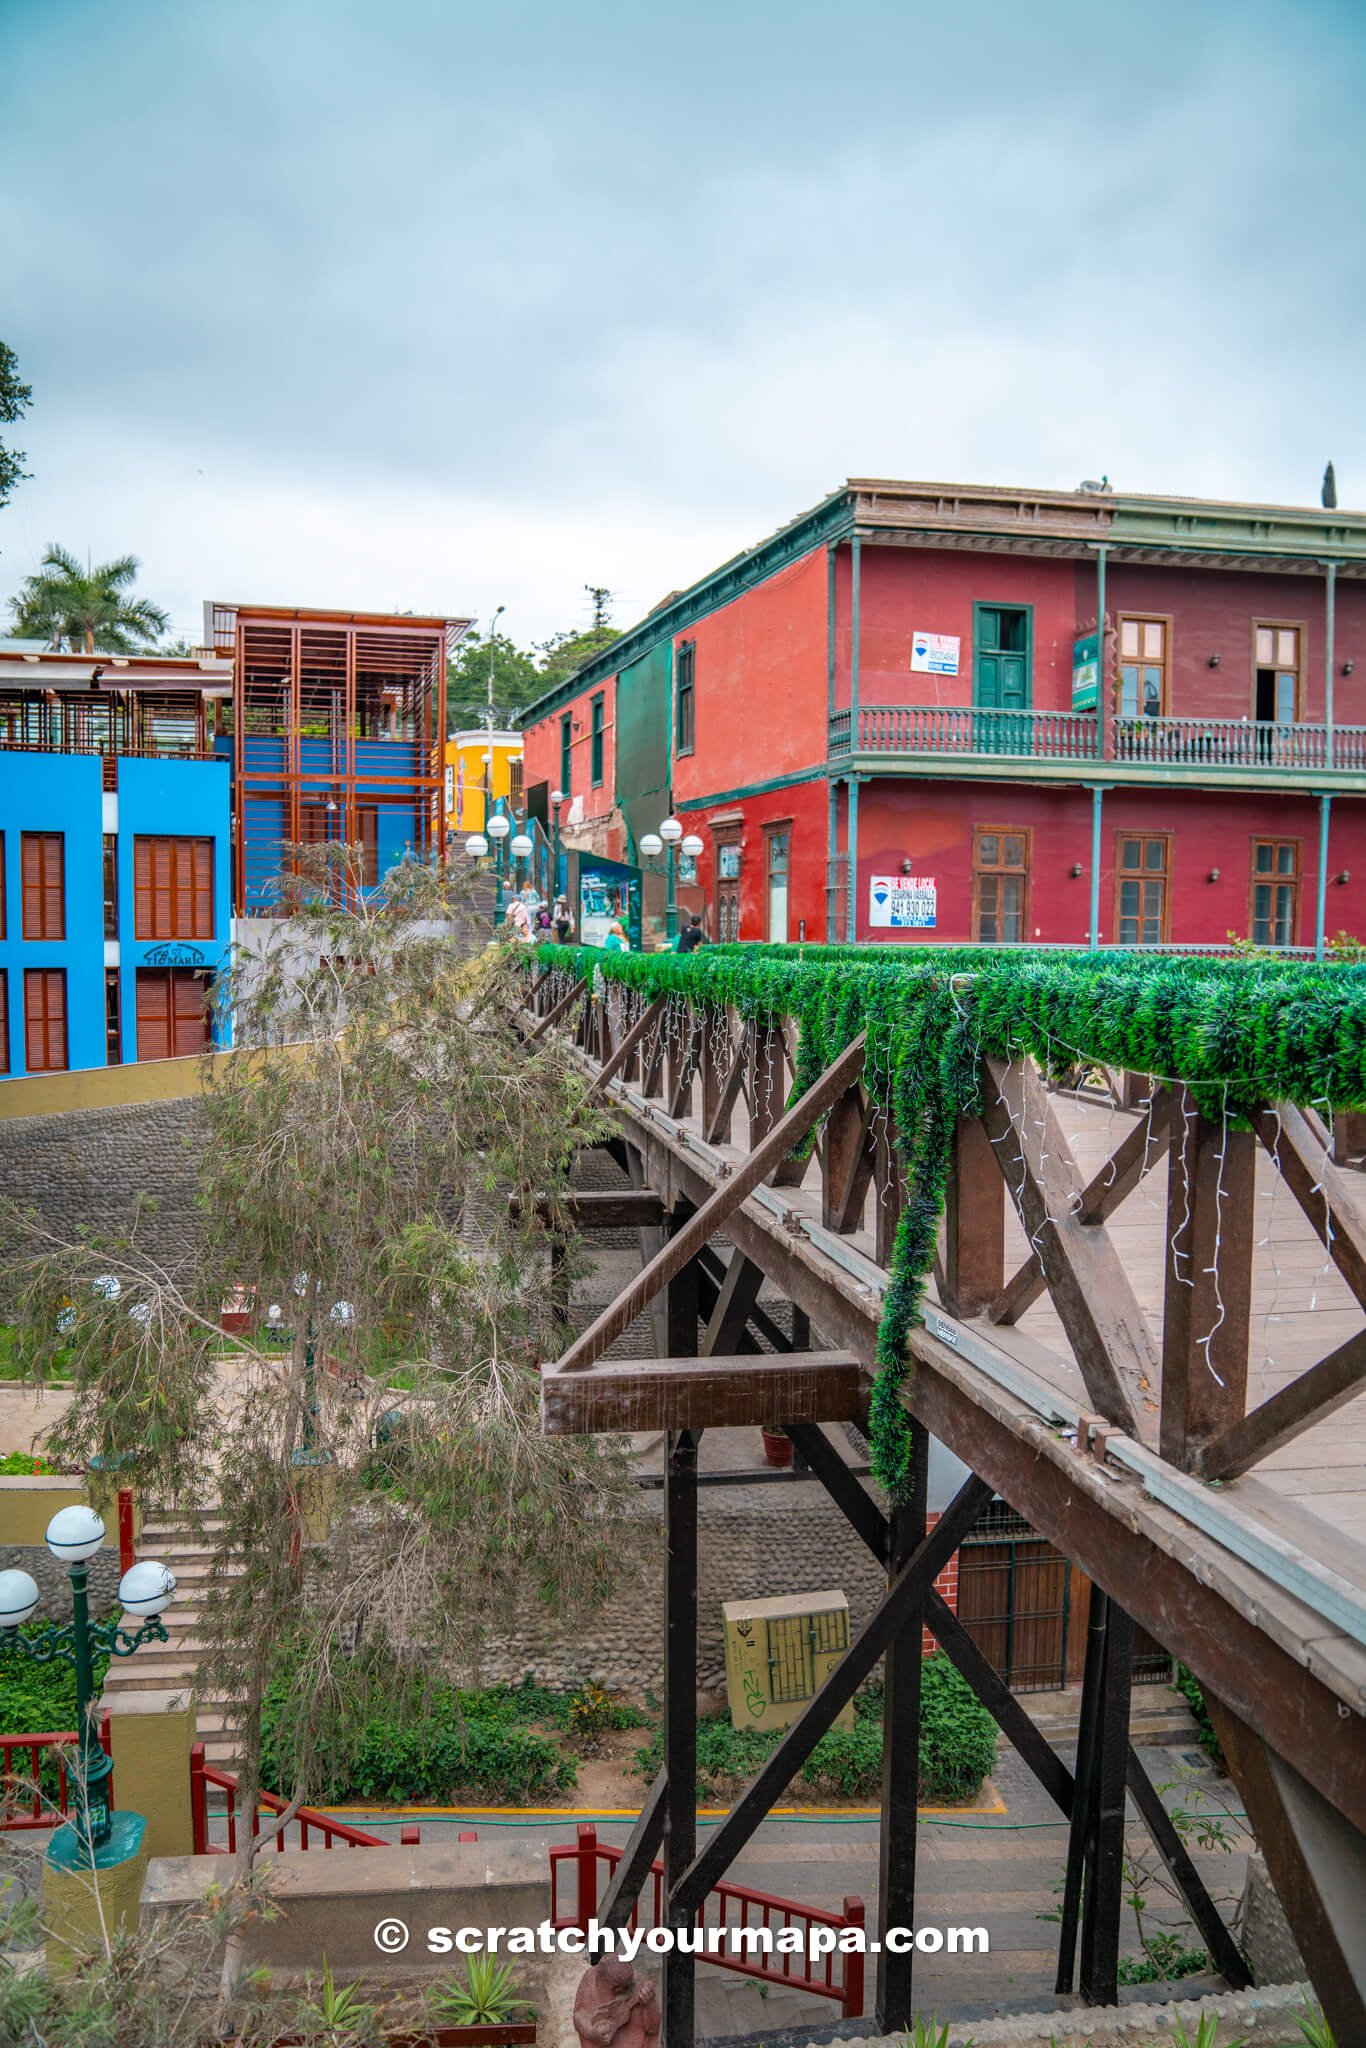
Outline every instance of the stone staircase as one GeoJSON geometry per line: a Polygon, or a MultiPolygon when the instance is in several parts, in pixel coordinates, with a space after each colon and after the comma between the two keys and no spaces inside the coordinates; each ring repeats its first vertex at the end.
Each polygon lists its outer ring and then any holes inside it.
{"type": "Polygon", "coordinates": [[[223,1702],[197,1693],[198,1669],[203,1649],[200,1627],[213,1557],[213,1537],[222,1526],[221,1518],[209,1516],[201,1524],[175,1511],[148,1511],[137,1547],[137,1559],[163,1562],[176,1577],[175,1600],[161,1617],[171,1639],[166,1645],[150,1645],[129,1658],[111,1660],[103,1691],[105,1700],[122,1693],[162,1690],[197,1694],[197,1728],[207,1762],[225,1769],[236,1769],[236,1731],[225,1712],[223,1702]]]}

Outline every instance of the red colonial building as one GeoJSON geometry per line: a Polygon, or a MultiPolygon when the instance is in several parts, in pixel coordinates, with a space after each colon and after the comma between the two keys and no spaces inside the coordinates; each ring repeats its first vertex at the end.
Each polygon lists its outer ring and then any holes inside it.
{"type": "MultiPolygon", "coordinates": [[[[679,865],[679,903],[700,908],[712,938],[1225,945],[1230,934],[1269,946],[1317,949],[1342,929],[1366,937],[1366,514],[1165,498],[854,480],[779,532],[659,607],[608,651],[524,713],[528,808],[548,824],[550,791],[565,792],[565,840],[636,865],[640,839],[674,811],[704,851],[679,865]]],[[[655,881],[646,924],[658,931],[663,882],[655,881]]]]}

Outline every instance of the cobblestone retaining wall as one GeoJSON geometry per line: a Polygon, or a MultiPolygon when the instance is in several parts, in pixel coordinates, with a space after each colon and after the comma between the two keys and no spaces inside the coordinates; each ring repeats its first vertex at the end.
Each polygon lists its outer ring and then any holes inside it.
{"type": "MultiPolygon", "coordinates": [[[[38,1584],[40,1599],[38,1617],[66,1622],[72,1618],[69,1572],[43,1544],[0,1546],[0,1570],[16,1568],[27,1572],[38,1584]]],[[[100,1618],[115,1607],[120,1574],[118,1549],[107,1545],[89,1561],[89,1594],[92,1613],[100,1618]]]]}
{"type": "MultiPolygon", "coordinates": [[[[699,1495],[699,1688],[725,1694],[722,1601],[839,1588],[849,1600],[853,1628],[862,1629],[879,1600],[883,1581],[876,1564],[816,1481],[701,1489],[699,1495]]],[[[606,1608],[585,1619],[560,1624],[528,1604],[484,1657],[480,1673],[487,1681],[531,1675],[543,1683],[561,1685],[593,1678],[613,1689],[658,1692],[662,1671],[662,1493],[651,1490],[642,1497],[642,1531],[650,1566],[606,1608]]]]}
{"type": "Polygon", "coordinates": [[[145,1213],[139,1225],[139,1240],[157,1256],[174,1261],[199,1227],[194,1203],[196,1168],[194,1137],[197,1106],[194,1097],[170,1101],[72,1110],[51,1116],[0,1119],[0,1186],[11,1200],[36,1210],[51,1229],[71,1238],[84,1229],[114,1235],[130,1229],[139,1197],[153,1196],[160,1207],[145,1213]]]}

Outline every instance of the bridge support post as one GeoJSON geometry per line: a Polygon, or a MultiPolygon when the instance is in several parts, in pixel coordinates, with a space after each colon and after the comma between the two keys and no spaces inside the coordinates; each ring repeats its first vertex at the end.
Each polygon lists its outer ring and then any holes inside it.
{"type": "MultiPolygon", "coordinates": [[[[879,2028],[886,2032],[910,2026],[913,2016],[913,1955],[888,1952],[887,1929],[914,1926],[917,1836],[918,1772],[921,1713],[922,1635],[925,1609],[923,1599],[910,1610],[886,1652],[884,1666],[883,1747],[879,1873],[876,2015],[879,2028]]],[[[928,1434],[920,1424],[913,1423],[912,1466],[908,1500],[891,1514],[887,1567],[889,1587],[924,1538],[927,1524],[928,1434]]]]}
{"type": "MultiPolygon", "coordinates": [[[[694,1912],[677,1896],[680,1882],[696,1852],[697,1531],[697,1470],[699,1431],[669,1432],[666,1457],[664,1502],[666,1551],[664,1678],[664,1913],[671,1930],[690,1926],[694,1912]]],[[[663,2048],[692,2048],[694,2034],[695,1958],[675,1948],[664,1956],[662,1970],[663,2048]]]]}

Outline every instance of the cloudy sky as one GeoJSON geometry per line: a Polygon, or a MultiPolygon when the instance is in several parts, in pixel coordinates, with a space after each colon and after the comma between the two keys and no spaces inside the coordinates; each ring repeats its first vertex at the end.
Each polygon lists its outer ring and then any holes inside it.
{"type": "Polygon", "coordinates": [[[143,558],[143,586],[195,641],[203,597],[487,614],[499,602],[521,642],[586,622],[585,582],[609,585],[621,625],[807,506],[849,474],[1068,486],[1106,471],[1120,488],[1311,503],[1332,455],[1344,504],[1366,505],[1360,113],[1366,94],[1366,15],[1353,0],[1157,0],[1123,11],[1080,0],[863,0],[687,0],[675,6],[494,0],[0,0],[0,325],[36,395],[18,438],[34,474],[0,515],[0,599],[7,599],[48,543],[143,558]]]}

